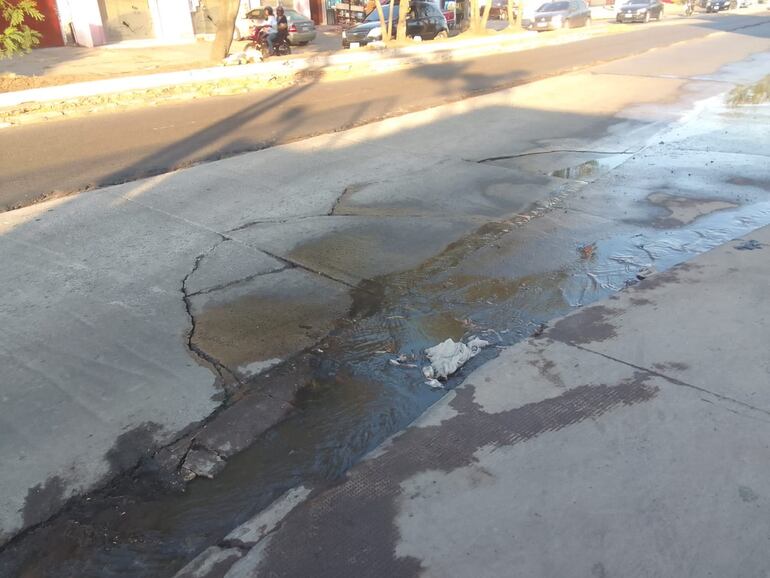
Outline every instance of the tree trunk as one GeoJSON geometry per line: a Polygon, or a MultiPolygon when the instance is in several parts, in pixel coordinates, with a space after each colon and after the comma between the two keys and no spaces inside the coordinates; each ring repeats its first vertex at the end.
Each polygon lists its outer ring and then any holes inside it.
{"type": "Polygon", "coordinates": [[[479,29],[480,9],[479,4],[479,0],[470,0],[470,29],[473,33],[477,33],[479,29]]]}
{"type": "Polygon", "coordinates": [[[389,44],[391,40],[389,33],[390,31],[390,27],[386,25],[383,8],[380,0],[375,0],[376,8],[378,15],[381,29],[382,33],[382,40],[385,44],[389,44]]]}
{"type": "Polygon", "coordinates": [[[215,61],[220,61],[228,55],[233,39],[235,29],[235,25],[240,5],[240,0],[220,0],[220,8],[219,17],[217,21],[217,32],[212,47],[210,58],[215,61]]]}
{"type": "MultiPolygon", "coordinates": [[[[508,27],[511,28],[515,26],[520,28],[520,22],[521,18],[517,18],[517,22],[515,25],[514,20],[516,17],[514,13],[514,0],[508,0],[507,5],[508,27]]],[[[521,4],[521,0],[519,0],[519,4],[521,4]]]]}
{"type": "Polygon", "coordinates": [[[401,1],[399,5],[399,14],[397,26],[397,41],[400,43],[406,41],[406,17],[410,7],[410,0],[401,1]]]}
{"type": "Polygon", "coordinates": [[[517,21],[517,27],[519,30],[523,30],[523,23],[525,15],[526,0],[518,0],[517,6],[518,10],[517,21]]]}
{"type": "Polygon", "coordinates": [[[479,28],[478,33],[482,34],[486,33],[486,29],[489,16],[491,10],[491,6],[492,0],[487,0],[485,4],[483,14],[479,28]]]}

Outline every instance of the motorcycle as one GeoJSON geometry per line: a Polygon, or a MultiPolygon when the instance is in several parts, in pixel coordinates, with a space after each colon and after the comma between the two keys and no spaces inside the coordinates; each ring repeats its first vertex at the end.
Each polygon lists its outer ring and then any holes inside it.
{"type": "Polygon", "coordinates": [[[273,44],[273,50],[270,51],[267,39],[267,31],[259,29],[254,32],[249,44],[247,45],[247,49],[253,49],[259,51],[264,59],[270,56],[286,56],[291,54],[291,48],[289,43],[287,34],[278,34],[273,44]]]}
{"type": "Polygon", "coordinates": [[[685,4],[684,15],[688,17],[692,15],[694,12],[694,2],[691,0],[687,0],[685,4]]]}

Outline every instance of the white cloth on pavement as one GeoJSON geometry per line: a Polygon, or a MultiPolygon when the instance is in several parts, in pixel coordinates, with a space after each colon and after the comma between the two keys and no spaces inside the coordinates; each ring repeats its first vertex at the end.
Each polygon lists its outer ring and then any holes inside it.
{"type": "Polygon", "coordinates": [[[475,337],[469,340],[467,344],[460,342],[455,342],[450,338],[445,341],[425,350],[427,356],[432,365],[423,368],[423,373],[428,379],[435,378],[445,379],[463,365],[470,359],[478,354],[482,348],[488,346],[489,342],[475,337]]]}

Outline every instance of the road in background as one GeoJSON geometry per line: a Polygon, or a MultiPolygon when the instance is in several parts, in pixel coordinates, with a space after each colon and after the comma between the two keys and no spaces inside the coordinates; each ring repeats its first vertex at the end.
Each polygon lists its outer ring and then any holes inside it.
{"type": "Polygon", "coordinates": [[[384,75],[334,82],[301,84],[279,90],[267,90],[240,96],[214,97],[203,100],[8,129],[0,131],[0,209],[24,205],[53,192],[65,193],[132,180],[177,168],[337,130],[519,84],[604,61],[610,61],[679,42],[700,38],[718,31],[734,31],[748,35],[755,34],[756,26],[769,20],[761,15],[718,14],[691,19],[687,24],[674,26],[640,25],[637,31],[522,52],[481,58],[471,61],[425,66],[384,75]]]}

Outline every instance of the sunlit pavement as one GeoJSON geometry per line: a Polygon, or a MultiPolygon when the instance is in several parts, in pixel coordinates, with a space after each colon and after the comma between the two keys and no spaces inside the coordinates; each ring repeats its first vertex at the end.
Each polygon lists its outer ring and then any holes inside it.
{"type": "MultiPolygon", "coordinates": [[[[70,497],[118,476],[114,494],[95,495],[12,544],[0,554],[0,570],[10,575],[65,565],[76,575],[115,575],[130,567],[138,573],[169,575],[209,546],[249,571],[259,562],[283,575],[308,575],[308,556],[315,556],[311,575],[344,575],[336,564],[351,561],[314,535],[293,533],[294,519],[334,507],[333,492],[311,497],[268,543],[252,538],[239,545],[222,539],[285,489],[335,477],[442,396],[426,387],[420,373],[388,363],[405,347],[411,355],[446,337],[482,333],[496,345],[510,346],[571,309],[610,296],[650,266],[663,270],[765,225],[768,217],[765,108],[724,109],[721,96],[735,84],[754,81],[767,68],[768,24],[759,24],[746,31],[699,39],[573,73],[335,133],[8,212],[0,216],[6,318],[0,344],[5,367],[2,506],[3,537],[47,519],[70,497]],[[143,493],[120,474],[142,458],[148,470],[185,478],[215,476],[215,481],[193,480],[184,494],[143,493]],[[224,399],[235,400],[199,430],[182,431],[211,414],[224,399]],[[292,562],[281,557],[292,540],[304,540],[292,562]],[[148,450],[173,442],[151,457],[148,450]]],[[[600,449],[600,419],[627,419],[702,424],[689,391],[698,386],[709,400],[729,398],[728,411],[764,412],[763,399],[748,399],[749,381],[737,383],[738,390],[718,389],[684,368],[698,361],[640,357],[607,349],[588,353],[593,361],[618,356],[612,379],[582,383],[553,372],[547,356],[530,364],[554,390],[540,388],[481,403],[483,381],[475,378],[446,405],[461,416],[527,415],[511,452],[532,451],[552,432],[579,481],[581,452],[569,452],[570,427],[587,428],[600,449]],[[565,400],[572,417],[547,421],[565,400]]],[[[399,470],[399,453],[386,453],[358,469],[381,468],[384,494],[364,483],[356,491],[377,501],[368,517],[342,516],[371,549],[357,548],[355,563],[368,560],[383,576],[408,575],[420,564],[441,569],[424,551],[429,542],[410,541],[407,524],[395,525],[394,499],[410,498],[400,484],[408,480],[423,499],[418,472],[466,470],[470,457],[497,438],[458,437],[420,444],[418,471],[399,470]]],[[[567,346],[594,347],[623,334],[622,311],[607,305],[580,314],[592,321],[590,335],[553,328],[541,336],[567,346]]],[[[745,520],[733,506],[761,507],[761,492],[753,479],[766,472],[746,469],[727,517],[734,535],[745,520]]],[[[652,309],[677,305],[629,292],[619,305],[636,305],[642,321],[654,326],[652,309]]],[[[656,278],[709,288],[708,263],[656,278]]],[[[749,297],[715,264],[722,286],[703,301],[713,313],[723,294],[749,297]]],[[[567,491],[570,486],[536,477],[550,464],[532,461],[528,487],[567,491]]],[[[741,252],[732,245],[736,272],[750,271],[765,249],[741,252]]],[[[634,428],[628,444],[656,449],[663,439],[634,428]]],[[[733,427],[715,455],[725,457],[744,431],[733,427]]],[[[748,570],[755,568],[754,541],[724,557],[744,553],[748,570]]],[[[705,340],[711,360],[738,358],[739,349],[717,353],[705,340]]],[[[430,540],[444,537],[436,525],[418,520],[411,530],[436,529],[430,540]]],[[[616,507],[617,489],[591,504],[616,507]]],[[[590,563],[598,569],[617,566],[609,554],[590,563]]],[[[569,551],[563,547],[550,575],[559,575],[569,551]]],[[[710,465],[678,460],[699,476],[710,465]]],[[[486,488],[487,473],[472,471],[473,485],[486,488]]],[[[761,304],[743,300],[755,319],[762,320],[761,304]]],[[[677,462],[673,441],[659,460],[677,462]]],[[[744,339],[763,341],[760,322],[744,339]]],[[[674,476],[668,486],[686,487],[691,479],[674,476]]],[[[729,347],[750,350],[747,342],[734,338],[729,347]]],[[[587,537],[607,527],[599,519],[587,537]]],[[[713,534],[705,542],[710,555],[715,551],[713,534]]],[[[493,480],[499,465],[486,459],[493,480]]]]}

